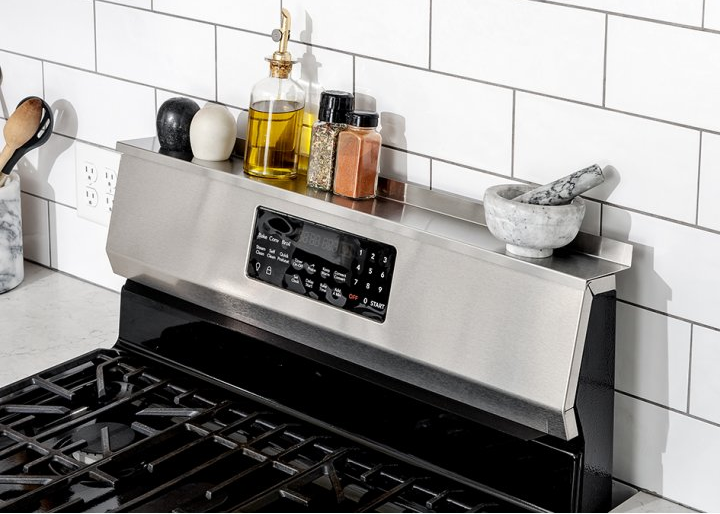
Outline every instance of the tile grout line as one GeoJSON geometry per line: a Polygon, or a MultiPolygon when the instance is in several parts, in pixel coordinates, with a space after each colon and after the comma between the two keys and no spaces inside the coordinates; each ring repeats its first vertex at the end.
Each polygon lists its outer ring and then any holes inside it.
{"type": "Polygon", "coordinates": [[[512,111],[511,146],[511,152],[510,173],[510,177],[514,177],[515,155],[516,148],[515,147],[516,123],[516,98],[517,94],[515,90],[513,90],[512,99],[512,111]]]}
{"type": "Polygon", "coordinates": [[[706,4],[706,0],[703,0],[702,8],[701,25],[702,28],[705,29],[705,20],[706,4]]]}
{"type": "Polygon", "coordinates": [[[690,414],[691,389],[692,385],[692,371],[693,349],[694,329],[695,325],[691,323],[690,328],[690,341],[689,352],[688,377],[687,379],[688,383],[687,397],[686,406],[686,413],[690,414]]]}
{"type": "Polygon", "coordinates": [[[615,389],[615,392],[636,400],[640,401],[668,411],[715,427],[720,429],[720,423],[715,422],[692,414],[687,413],[678,409],[671,407],[662,404],[636,395],[628,392],[617,389],[615,389]]]}
{"type": "Polygon", "coordinates": [[[701,130],[699,140],[698,168],[697,180],[696,199],[696,203],[695,224],[699,226],[699,218],[700,196],[701,170],[702,170],[702,155],[704,134],[701,130]]]}
{"type": "Polygon", "coordinates": [[[354,54],[352,57],[352,80],[353,96],[356,96],[356,65],[357,67],[356,58],[354,54]]]}
{"type": "Polygon", "coordinates": [[[214,27],[214,38],[215,48],[214,46],[215,57],[214,61],[215,67],[215,101],[218,102],[218,67],[219,69],[218,62],[218,28],[216,24],[214,27]]]}
{"type": "Polygon", "coordinates": [[[41,71],[42,91],[43,99],[47,101],[46,95],[45,76],[45,61],[40,61],[41,65],[41,71]]]}
{"type": "Polygon", "coordinates": [[[614,11],[563,3],[562,1],[544,0],[526,0],[535,3],[539,3],[576,10],[584,11],[588,12],[606,14],[638,21],[651,23],[693,30],[700,32],[719,32],[714,29],[707,29],[703,26],[687,24],[643,16],[630,14],[614,11]]]}
{"type": "Polygon", "coordinates": [[[605,18],[604,48],[603,67],[603,73],[602,96],[602,106],[605,107],[606,105],[607,73],[608,33],[609,15],[606,13],[605,18]]]}
{"type": "MultiPolygon", "coordinates": [[[[52,222],[50,210],[50,200],[45,199],[47,204],[47,211],[48,233],[48,248],[49,266],[52,266],[53,262],[53,252],[52,243],[53,239],[52,222]]],[[[36,196],[35,194],[31,196],[36,196]]]]}
{"type": "Polygon", "coordinates": [[[433,165],[434,159],[430,157],[429,162],[429,189],[433,191],[433,165]]]}
{"type": "Polygon", "coordinates": [[[429,26],[428,35],[429,33],[428,40],[428,70],[432,70],[432,24],[433,4],[433,0],[429,0],[429,26]]]}
{"type": "Polygon", "coordinates": [[[673,314],[669,313],[650,307],[646,306],[620,298],[617,298],[617,301],[628,305],[671,318],[680,321],[713,331],[720,332],[720,327],[715,327],[686,318],[673,314]]]}
{"type": "Polygon", "coordinates": [[[93,0],[93,29],[94,35],[93,33],[94,39],[94,71],[97,72],[98,70],[98,59],[97,54],[98,56],[97,46],[98,48],[97,41],[97,15],[96,2],[97,1],[93,0]]]}

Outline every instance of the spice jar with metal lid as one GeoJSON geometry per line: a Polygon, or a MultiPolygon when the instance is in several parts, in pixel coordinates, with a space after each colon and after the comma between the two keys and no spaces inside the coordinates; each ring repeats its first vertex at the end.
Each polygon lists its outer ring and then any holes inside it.
{"type": "Polygon", "coordinates": [[[379,116],[376,112],[364,111],[355,111],[348,116],[348,127],[338,135],[338,139],[336,163],[333,189],[333,193],[355,199],[374,198],[376,191],[378,172],[378,161],[382,138],[376,129],[378,125],[379,116]]]}
{"type": "Polygon", "coordinates": [[[354,107],[354,98],[351,93],[340,91],[331,90],[321,93],[320,106],[317,121],[313,124],[310,147],[310,154],[307,175],[307,184],[312,187],[326,191],[332,190],[336,158],[338,136],[347,126],[346,122],[348,114],[352,112],[354,107]]]}

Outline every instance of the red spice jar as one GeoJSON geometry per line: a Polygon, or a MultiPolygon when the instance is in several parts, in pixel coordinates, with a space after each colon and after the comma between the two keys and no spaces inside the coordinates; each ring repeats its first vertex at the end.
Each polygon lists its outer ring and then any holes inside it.
{"type": "Polygon", "coordinates": [[[378,161],[382,138],[376,129],[378,125],[379,116],[376,112],[364,111],[356,111],[348,115],[348,127],[338,135],[337,154],[333,190],[335,194],[355,199],[373,198],[376,193],[376,189],[378,173],[378,161]]]}

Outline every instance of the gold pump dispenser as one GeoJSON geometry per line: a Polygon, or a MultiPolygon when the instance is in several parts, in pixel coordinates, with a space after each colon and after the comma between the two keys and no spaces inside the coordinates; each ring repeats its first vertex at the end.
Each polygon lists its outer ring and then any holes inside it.
{"type": "Polygon", "coordinates": [[[256,84],[251,92],[244,165],[244,171],[250,175],[258,177],[280,179],[288,179],[297,177],[301,133],[305,100],[305,93],[302,87],[290,77],[294,62],[290,53],[287,49],[291,25],[291,17],[289,11],[283,8],[281,12],[281,28],[273,30],[272,39],[279,43],[279,47],[268,60],[270,64],[270,75],[256,84]]]}
{"type": "Polygon", "coordinates": [[[268,59],[270,63],[270,69],[271,77],[282,78],[288,78],[292,70],[292,65],[296,62],[292,58],[291,54],[287,50],[288,41],[290,36],[291,18],[289,11],[282,7],[281,14],[281,28],[273,30],[271,35],[274,42],[279,42],[279,49],[273,53],[272,58],[268,59]]]}

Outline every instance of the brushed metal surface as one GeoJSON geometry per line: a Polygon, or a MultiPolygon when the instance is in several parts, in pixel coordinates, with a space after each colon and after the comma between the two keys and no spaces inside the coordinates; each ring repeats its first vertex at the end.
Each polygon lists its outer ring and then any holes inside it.
{"type": "Polygon", "coordinates": [[[419,194],[413,188],[414,204],[387,198],[358,202],[305,190],[302,180],[274,184],[242,175],[241,163],[184,162],[158,153],[153,139],[117,144],[122,156],[106,252],[116,273],[293,340],[549,434],[569,439],[578,435],[573,406],[592,293],[587,284],[628,268],[631,246],[599,238],[594,249],[617,248],[611,256],[566,250],[541,261],[509,256],[480,221],[465,218],[478,216],[478,203],[429,191],[419,194]],[[377,323],[251,279],[244,275],[256,209],[259,205],[394,245],[398,252],[385,323],[377,323]]]}

